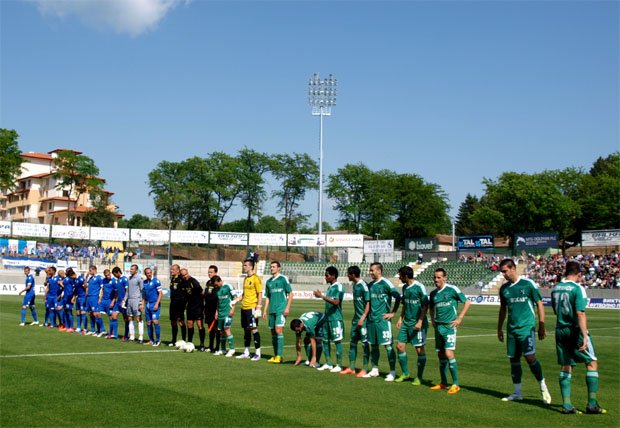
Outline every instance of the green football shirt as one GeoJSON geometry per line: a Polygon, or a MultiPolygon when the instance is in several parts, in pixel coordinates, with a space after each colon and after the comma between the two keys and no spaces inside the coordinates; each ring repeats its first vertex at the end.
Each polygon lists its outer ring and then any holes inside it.
{"type": "Polygon", "coordinates": [[[353,286],[353,296],[354,312],[352,322],[353,324],[357,324],[357,323],[364,313],[366,308],[366,304],[370,299],[370,295],[368,287],[366,283],[362,279],[353,286]]]}
{"type": "MultiPolygon", "coordinates": [[[[405,289],[403,296],[404,314],[403,323],[410,325],[415,325],[420,318],[422,312],[423,306],[428,305],[428,297],[425,286],[416,281],[405,289]]],[[[425,316],[423,320],[422,328],[428,328],[428,320],[425,316]]]]}
{"type": "Polygon", "coordinates": [[[282,275],[277,275],[279,276],[269,278],[266,283],[265,290],[265,297],[269,299],[269,314],[282,314],[286,308],[288,295],[293,291],[287,278],[282,275]]]}
{"type": "Polygon", "coordinates": [[[232,285],[225,283],[217,289],[216,293],[218,300],[218,318],[222,319],[229,316],[231,309],[231,302],[235,296],[234,295],[232,285]]]}
{"type": "Polygon", "coordinates": [[[374,322],[382,320],[383,315],[390,312],[392,297],[399,298],[400,294],[394,285],[389,281],[382,277],[380,280],[371,282],[369,285],[370,299],[370,310],[368,320],[374,322]]]}
{"type": "Polygon", "coordinates": [[[442,289],[435,288],[430,294],[429,299],[429,307],[434,309],[434,321],[438,324],[448,324],[457,319],[457,311],[458,303],[464,303],[468,300],[458,287],[446,283],[442,289]]]}
{"type": "Polygon", "coordinates": [[[336,283],[330,285],[326,292],[326,296],[333,299],[337,299],[340,301],[338,305],[335,305],[329,302],[325,301],[325,314],[329,322],[336,321],[343,321],[342,310],[342,302],[344,298],[344,288],[342,284],[336,282],[336,283]]]}
{"type": "Polygon", "coordinates": [[[557,317],[556,328],[573,327],[578,327],[577,312],[585,312],[587,304],[587,297],[585,289],[576,282],[564,280],[557,284],[552,290],[552,307],[557,317]]]}
{"type": "Polygon", "coordinates": [[[299,319],[303,322],[304,326],[304,331],[306,331],[309,336],[315,337],[317,329],[321,328],[323,323],[325,320],[325,314],[318,312],[308,312],[301,315],[299,319]]]}
{"type": "Polygon", "coordinates": [[[534,308],[537,302],[541,300],[541,295],[535,283],[529,279],[521,276],[516,283],[506,282],[500,289],[500,303],[508,308],[508,321],[507,332],[522,335],[528,335],[533,327],[534,329],[536,317],[534,308]]]}

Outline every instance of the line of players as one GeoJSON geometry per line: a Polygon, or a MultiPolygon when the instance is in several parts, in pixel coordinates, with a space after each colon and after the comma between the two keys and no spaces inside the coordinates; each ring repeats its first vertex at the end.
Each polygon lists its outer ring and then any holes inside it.
{"type": "MultiPolygon", "coordinates": [[[[390,370],[384,381],[422,383],[426,360],[425,348],[429,311],[434,329],[441,381],[430,388],[456,394],[460,389],[455,355],[457,331],[471,304],[458,288],[447,283],[447,273],[442,267],[434,271],[435,289],[428,295],[424,286],[413,279],[413,270],[406,265],[399,270],[399,277],[403,284],[402,295],[393,284],[382,276],[382,265],[374,262],[370,268],[371,284],[362,281],[359,266],[348,267],[347,276],[353,285],[354,314],[351,326],[349,368],[342,367],[344,328],[342,309],[345,288],[337,282],[338,270],[332,266],[324,271],[328,291],[314,290],[314,296],[325,301],[325,312],[308,312],[291,321],[290,328],[297,334],[295,366],[302,363],[302,333],[305,332],[306,365],[320,370],[366,378],[379,377],[378,365],[381,345],[386,349],[390,370]],[[409,374],[406,343],[414,345],[417,355],[417,373],[413,377],[409,374]],[[392,345],[391,320],[397,313],[402,299],[403,306],[398,321],[397,354],[392,345]],[[363,369],[356,371],[357,349],[360,342],[363,350],[363,369]],[[397,357],[403,374],[397,378],[395,369],[397,357]],[[331,354],[331,342],[335,345],[335,360],[331,354]],[[457,310],[459,302],[464,305],[459,315],[457,310]],[[448,370],[453,384],[448,388],[448,370]],[[323,353],[325,364],[318,364],[323,353]]],[[[284,341],[283,330],[293,299],[292,289],[287,278],[280,273],[281,265],[276,260],[270,263],[271,275],[263,292],[260,278],[254,272],[254,260],[246,260],[243,265],[246,276],[241,298],[218,276],[216,265],[209,268],[209,279],[204,290],[197,281],[177,265],[171,266],[171,293],[170,318],[172,325],[172,347],[176,343],[179,327],[184,340],[192,342],[195,322],[200,334],[200,350],[230,357],[236,354],[231,329],[236,303],[242,302],[241,315],[245,349],[237,358],[261,359],[260,336],[258,329],[258,318],[269,319],[274,355],[267,362],[282,364],[284,341]],[[210,333],[222,341],[214,348],[211,334],[209,348],[204,348],[206,324],[210,333]],[[256,353],[250,358],[249,347],[253,336],[256,353]]],[[[147,267],[143,284],[134,264],[125,282],[119,268],[113,268],[114,282],[106,269],[103,278],[96,274],[96,266],[91,266],[85,282],[70,269],[55,276],[55,268],[48,268],[46,283],[46,324],[56,325],[54,313],[64,308],[64,328],[73,332],[72,306],[75,302],[79,321],[85,324],[84,309],[90,314],[91,330],[83,334],[106,335],[100,313],[110,314],[110,338],[115,338],[119,311],[125,317],[129,340],[133,340],[133,317],[139,322],[139,342],[142,342],[141,313],[146,308],[150,344],[159,346],[159,318],[162,293],[160,284],[147,267]],[[80,295],[86,297],[84,306],[80,303],[80,295]],[[76,291],[73,296],[67,289],[76,291]]],[[[520,357],[524,357],[539,384],[543,401],[549,405],[551,399],[540,364],[535,355],[534,305],[538,311],[540,341],[546,337],[542,299],[536,285],[530,280],[519,276],[511,259],[500,262],[500,270],[507,281],[500,291],[500,310],[498,322],[498,339],[503,342],[503,322],[508,314],[508,335],[507,346],[515,392],[502,400],[507,401],[522,400],[520,357]]],[[[585,291],[578,284],[580,269],[568,263],[565,280],[553,292],[553,308],[557,315],[556,346],[562,370],[560,380],[564,404],[562,412],[568,414],[579,413],[570,402],[570,382],[573,365],[577,362],[586,363],[589,400],[586,413],[605,413],[596,400],[598,385],[597,359],[585,322],[585,291]]],[[[22,308],[22,326],[28,305],[34,310],[34,279],[26,267],[26,294],[22,308]]]]}

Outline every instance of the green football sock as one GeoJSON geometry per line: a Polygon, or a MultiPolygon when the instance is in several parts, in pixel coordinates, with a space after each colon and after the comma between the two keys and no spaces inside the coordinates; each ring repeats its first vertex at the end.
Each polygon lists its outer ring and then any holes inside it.
{"type": "Polygon", "coordinates": [[[394,349],[391,345],[386,345],[386,349],[388,356],[389,368],[390,366],[390,371],[394,371],[395,370],[396,362],[396,353],[394,349]]]}
{"type": "Polygon", "coordinates": [[[511,362],[511,375],[513,384],[521,384],[522,382],[522,369],[520,361],[515,361],[517,362],[511,362]]]}
{"type": "Polygon", "coordinates": [[[426,361],[426,355],[424,354],[420,354],[419,356],[418,354],[417,367],[417,376],[419,379],[423,379],[423,375],[425,367],[426,361]]]}
{"type": "Polygon", "coordinates": [[[324,344],[324,346],[323,350],[326,360],[326,364],[331,364],[331,342],[326,340],[324,344]]]}
{"type": "Polygon", "coordinates": [[[317,364],[318,364],[321,358],[323,351],[323,343],[324,342],[317,340],[316,349],[316,360],[317,364]]]}
{"type": "Polygon", "coordinates": [[[540,363],[537,359],[532,360],[534,361],[528,363],[531,371],[534,375],[538,382],[544,381],[544,377],[542,367],[540,363]]]}
{"type": "Polygon", "coordinates": [[[341,341],[335,343],[336,351],[336,356],[337,364],[340,365],[342,364],[343,346],[341,341]]]}
{"type": "Polygon", "coordinates": [[[351,342],[350,345],[349,357],[350,363],[349,367],[351,370],[355,370],[356,361],[357,355],[357,342],[351,342]]]}
{"type": "Polygon", "coordinates": [[[410,376],[408,366],[407,352],[399,352],[398,355],[398,359],[402,372],[405,377],[409,377],[410,376]]]}
{"type": "Polygon", "coordinates": [[[571,400],[571,373],[563,371],[561,371],[559,377],[559,381],[563,403],[563,407],[569,409],[573,407],[571,400]]]}
{"type": "Polygon", "coordinates": [[[449,360],[449,369],[453,380],[453,384],[455,385],[459,385],[458,372],[458,367],[457,362],[455,358],[453,358],[449,360]]]}
{"type": "Polygon", "coordinates": [[[588,404],[592,406],[597,405],[597,398],[596,398],[599,387],[599,380],[598,371],[586,370],[586,382],[588,393],[588,404]]]}
{"type": "Polygon", "coordinates": [[[439,370],[440,368],[441,384],[443,385],[447,385],[448,383],[447,378],[448,360],[444,358],[445,359],[440,359],[439,370]]]}
{"type": "Polygon", "coordinates": [[[278,334],[277,337],[277,355],[282,357],[283,355],[284,337],[282,334],[278,334]]]}
{"type": "Polygon", "coordinates": [[[304,346],[307,359],[308,360],[312,359],[311,358],[311,354],[312,350],[311,348],[311,344],[309,341],[307,344],[306,342],[304,346]]]}
{"type": "Polygon", "coordinates": [[[227,339],[230,351],[235,349],[234,341],[234,337],[231,333],[231,335],[227,337],[227,339]]]}
{"type": "Polygon", "coordinates": [[[371,360],[373,367],[378,367],[379,357],[380,354],[378,345],[372,345],[371,354],[371,360]]]}
{"type": "Polygon", "coordinates": [[[370,346],[367,342],[363,342],[362,344],[363,350],[363,369],[366,370],[368,369],[368,365],[370,356],[370,346]]]}

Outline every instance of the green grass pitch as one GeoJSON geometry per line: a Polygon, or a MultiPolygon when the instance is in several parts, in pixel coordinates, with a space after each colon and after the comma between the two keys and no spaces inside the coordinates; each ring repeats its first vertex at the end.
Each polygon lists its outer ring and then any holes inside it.
{"type": "MultiPolygon", "coordinates": [[[[39,426],[209,426],[218,427],[237,426],[256,427],[271,426],[532,426],[619,426],[620,402],[617,395],[620,378],[620,310],[588,310],[589,326],[598,353],[600,378],[599,403],[610,412],[605,415],[562,415],[553,332],[555,317],[547,310],[548,339],[537,343],[537,354],[542,364],[553,400],[550,406],[542,404],[535,380],[524,362],[524,402],[502,402],[500,398],[512,392],[509,363],[505,355],[505,345],[498,342],[495,334],[498,307],[472,306],[460,329],[456,353],[462,390],[459,394],[449,396],[443,391],[430,391],[428,387],[384,382],[383,378],[364,379],[292,366],[295,354],[293,333],[287,329],[285,335],[285,365],[270,365],[266,360],[272,353],[270,334],[265,324],[260,326],[263,346],[263,360],[259,362],[214,356],[206,353],[187,354],[164,347],[157,348],[59,332],[34,326],[18,327],[21,300],[13,296],[0,296],[0,427],[39,426]]],[[[582,411],[586,404],[585,368],[579,365],[573,374],[572,391],[573,404],[582,411]]],[[[427,347],[426,381],[437,382],[439,375],[431,327],[427,347]]],[[[290,319],[306,311],[323,309],[319,301],[294,301],[290,319]]],[[[243,335],[237,316],[233,329],[237,351],[243,349],[243,335]]],[[[162,312],[162,341],[170,340],[166,302],[162,312]]],[[[346,339],[352,310],[351,302],[345,302],[346,339]]],[[[388,371],[387,356],[382,348],[380,363],[382,374],[388,371]]],[[[410,371],[415,372],[415,351],[408,346],[410,371]]],[[[37,296],[39,318],[44,316],[41,296],[37,296]]],[[[343,363],[348,365],[348,344],[346,340],[343,363]]],[[[361,363],[361,348],[358,353],[358,368],[361,363]]]]}

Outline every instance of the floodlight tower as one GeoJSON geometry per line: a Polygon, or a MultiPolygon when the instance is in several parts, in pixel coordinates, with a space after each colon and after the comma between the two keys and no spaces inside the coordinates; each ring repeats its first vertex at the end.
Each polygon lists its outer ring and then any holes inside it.
{"type": "MultiPolygon", "coordinates": [[[[323,187],[323,116],[331,116],[331,107],[336,106],[336,91],[337,81],[331,73],[327,78],[323,79],[319,76],[319,73],[314,73],[309,80],[308,87],[308,101],[312,108],[312,116],[320,116],[319,141],[319,192],[318,215],[318,234],[322,235],[323,187]]],[[[318,251],[319,260],[322,260],[322,246],[319,246],[318,251]]]]}

